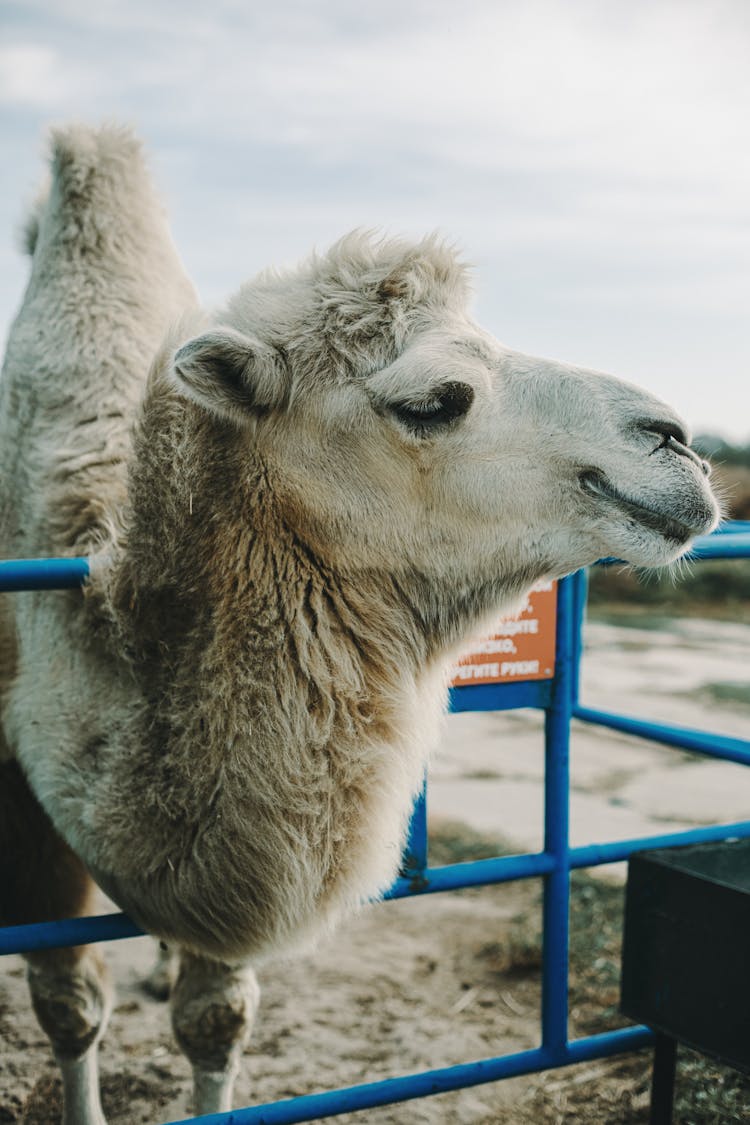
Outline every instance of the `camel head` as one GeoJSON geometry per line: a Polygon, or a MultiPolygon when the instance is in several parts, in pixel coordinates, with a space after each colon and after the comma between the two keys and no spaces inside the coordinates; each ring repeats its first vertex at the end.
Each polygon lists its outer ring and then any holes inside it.
{"type": "Polygon", "coordinates": [[[562,575],[607,555],[641,566],[667,565],[685,552],[694,537],[715,527],[719,511],[708,481],[709,468],[691,449],[687,427],[674,410],[647,392],[610,376],[524,355],[503,346],[468,316],[466,271],[449,249],[430,238],[416,245],[352,235],[292,273],[265,274],[246,284],[207,330],[180,344],[172,356],[172,379],[180,392],[237,433],[237,470],[260,461],[286,521],[315,554],[337,569],[417,576],[425,589],[465,591],[477,614],[507,605],[539,577],[562,575]]]}

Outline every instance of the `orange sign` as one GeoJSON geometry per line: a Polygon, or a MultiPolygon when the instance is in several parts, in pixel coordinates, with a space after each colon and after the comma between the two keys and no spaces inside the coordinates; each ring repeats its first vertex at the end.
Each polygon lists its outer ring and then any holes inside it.
{"type": "Polygon", "coordinates": [[[457,687],[472,685],[552,678],[554,674],[556,614],[556,582],[542,582],[533,587],[523,608],[515,617],[501,620],[496,630],[489,638],[475,642],[454,669],[451,684],[457,687]]]}

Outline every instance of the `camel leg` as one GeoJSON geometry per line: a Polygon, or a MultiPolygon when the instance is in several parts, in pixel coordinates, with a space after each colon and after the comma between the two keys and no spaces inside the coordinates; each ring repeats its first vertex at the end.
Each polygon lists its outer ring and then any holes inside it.
{"type": "Polygon", "coordinates": [[[178,976],[172,995],[172,1024],[179,1046],[192,1064],[194,1085],[194,1112],[199,1115],[230,1110],[234,1082],[239,1069],[240,1057],[251,1030],[260,995],[259,987],[253,970],[246,964],[227,964],[182,951],[178,976]]]}
{"type": "Polygon", "coordinates": [[[35,953],[28,956],[28,978],[34,1009],[40,1024],[50,1039],[61,1071],[63,1084],[63,1125],[104,1125],[104,1117],[100,1102],[98,1071],[98,1043],[105,1028],[111,1008],[111,997],[104,964],[96,952],[86,946],[35,953]]]}
{"type": "MultiPolygon", "coordinates": [[[[63,1125],[105,1125],[99,1097],[97,1051],[112,1005],[105,967],[97,950],[87,946],[34,952],[27,955],[28,977],[33,1005],[41,1026],[48,1035],[61,1070],[63,1082],[63,1125]]],[[[83,915],[91,911],[94,884],[80,861],[59,837],[30,790],[16,761],[0,764],[0,885],[3,891],[1,924],[22,924],[83,915]]]]}

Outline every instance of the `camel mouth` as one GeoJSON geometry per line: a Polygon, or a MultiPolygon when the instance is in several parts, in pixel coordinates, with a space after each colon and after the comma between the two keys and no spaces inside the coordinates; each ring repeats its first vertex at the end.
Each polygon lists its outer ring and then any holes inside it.
{"type": "Polygon", "coordinates": [[[583,490],[589,495],[615,505],[643,526],[656,532],[664,538],[681,544],[686,542],[697,534],[696,530],[676,518],[624,495],[614,488],[605,476],[598,471],[589,469],[581,473],[579,479],[583,490]]]}

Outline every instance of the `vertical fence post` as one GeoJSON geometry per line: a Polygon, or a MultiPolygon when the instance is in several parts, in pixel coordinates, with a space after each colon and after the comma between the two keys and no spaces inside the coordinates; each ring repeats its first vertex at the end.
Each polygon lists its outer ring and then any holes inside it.
{"type": "Polygon", "coordinates": [[[401,875],[412,880],[424,880],[423,873],[427,865],[428,853],[427,820],[427,780],[425,776],[421,793],[415,803],[411,818],[408,839],[401,863],[401,875]]]}
{"type": "Polygon", "coordinates": [[[574,706],[578,704],[580,693],[580,674],[583,651],[583,630],[588,598],[589,578],[588,569],[581,569],[571,576],[571,581],[573,585],[573,597],[572,608],[573,612],[572,633],[572,667],[571,698],[574,706]]]}
{"type": "Polygon", "coordinates": [[[559,582],[555,674],[551,703],[545,714],[545,851],[555,859],[555,867],[544,879],[543,927],[542,1045],[553,1050],[561,1050],[567,1045],[568,1030],[569,878],[569,746],[576,656],[575,631],[575,593],[574,578],[570,577],[559,582]]]}

